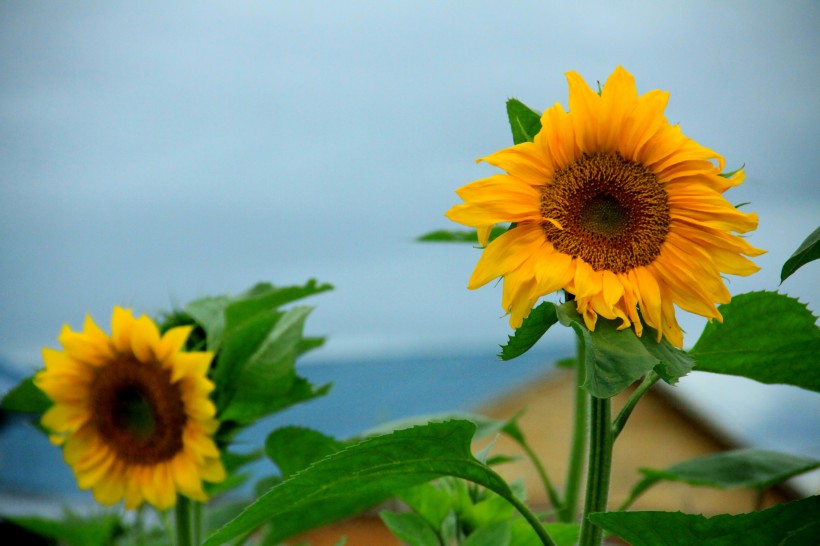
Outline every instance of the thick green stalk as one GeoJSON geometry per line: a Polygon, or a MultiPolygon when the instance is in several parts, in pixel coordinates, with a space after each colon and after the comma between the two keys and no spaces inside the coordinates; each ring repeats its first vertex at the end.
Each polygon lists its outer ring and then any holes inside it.
{"type": "Polygon", "coordinates": [[[193,544],[197,546],[202,543],[203,520],[202,515],[203,506],[202,502],[192,501],[193,517],[193,544]]]}
{"type": "Polygon", "coordinates": [[[590,407],[590,440],[589,459],[584,510],[582,518],[579,546],[599,546],[602,542],[602,529],[592,524],[588,518],[589,514],[597,512],[606,512],[607,506],[612,456],[613,439],[611,421],[611,407],[609,399],[592,397],[590,407]]]}
{"type": "Polygon", "coordinates": [[[587,422],[589,395],[582,387],[585,377],[585,346],[583,340],[579,338],[577,345],[577,355],[576,372],[573,434],[566,480],[565,485],[564,501],[558,513],[559,520],[563,522],[572,522],[576,519],[581,481],[584,465],[584,456],[586,448],[587,422]]]}
{"type": "Polygon", "coordinates": [[[175,514],[176,532],[176,546],[192,546],[191,511],[191,504],[188,498],[181,495],[178,495],[175,514]]]}

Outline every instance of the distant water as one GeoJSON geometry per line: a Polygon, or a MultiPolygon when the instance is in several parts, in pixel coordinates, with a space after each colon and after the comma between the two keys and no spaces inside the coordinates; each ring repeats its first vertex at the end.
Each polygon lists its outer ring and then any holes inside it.
{"type": "MultiPolygon", "coordinates": [[[[340,439],[352,437],[383,423],[415,416],[472,409],[553,369],[552,362],[566,355],[534,352],[505,363],[493,355],[462,355],[447,357],[353,361],[314,362],[296,367],[298,373],[317,386],[333,383],[328,395],[294,407],[260,421],[237,437],[237,451],[247,451],[263,447],[267,433],[281,426],[298,425],[312,428],[340,439]]],[[[17,416],[12,416],[0,429],[0,512],[9,509],[4,504],[14,501],[14,497],[40,498],[54,502],[90,502],[90,495],[79,493],[72,473],[63,461],[60,449],[50,444],[46,437],[17,416]]],[[[262,461],[252,467],[254,479],[276,472],[272,463],[262,461]]]]}

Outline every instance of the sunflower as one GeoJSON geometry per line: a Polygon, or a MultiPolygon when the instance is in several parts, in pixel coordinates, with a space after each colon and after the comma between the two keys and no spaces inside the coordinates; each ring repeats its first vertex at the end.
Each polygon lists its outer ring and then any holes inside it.
{"type": "Polygon", "coordinates": [[[572,294],[588,328],[593,331],[598,317],[621,320],[621,329],[633,325],[638,336],[646,323],[679,348],[684,338],[675,316],[675,307],[712,319],[723,320],[715,304],[731,301],[721,274],[749,275],[760,269],[745,257],[763,254],[738,235],[756,229],[757,214],[740,212],[721,195],[743,181],[743,170],[723,175],[724,158],[685,136],[677,125],[671,125],[663,114],[669,94],[656,89],[638,97],[633,76],[618,66],[598,94],[575,72],[569,72],[569,113],[559,103],[542,113],[540,130],[532,142],[521,143],[482,159],[506,172],[468,184],[456,192],[465,201],[446,212],[451,220],[477,228],[483,251],[467,287],[474,289],[503,276],[502,306],[510,315],[510,325],[517,329],[540,297],[561,289],[572,294]],[[487,245],[492,226],[508,221],[514,227],[487,245]]]}
{"type": "Polygon", "coordinates": [[[202,481],[218,482],[226,477],[217,447],[211,437],[216,430],[215,408],[208,396],[215,386],[206,376],[213,355],[207,352],[184,352],[183,348],[191,331],[190,327],[175,327],[161,336],[155,323],[145,315],[135,319],[130,310],[114,307],[110,338],[87,316],[83,332],[75,332],[65,325],[59,337],[63,352],[44,347],[43,354],[46,367],[35,376],[35,384],[55,402],[42,418],[42,425],[51,432],[51,441],[62,446],[65,461],[72,467],[81,489],[91,488],[97,502],[110,506],[124,499],[126,508],[133,509],[146,502],[163,511],[175,504],[177,493],[198,501],[207,501],[202,481]]]}

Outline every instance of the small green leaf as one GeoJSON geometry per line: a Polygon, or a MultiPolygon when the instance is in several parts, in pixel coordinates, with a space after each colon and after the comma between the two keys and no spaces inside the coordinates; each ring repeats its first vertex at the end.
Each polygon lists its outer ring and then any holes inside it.
{"type": "MultiPolygon", "coordinates": [[[[475,245],[479,244],[476,230],[437,230],[424,234],[416,239],[417,242],[433,242],[456,243],[469,243],[475,245]]],[[[504,233],[509,229],[508,226],[496,226],[492,228],[489,238],[489,242],[493,240],[504,233]]]]}
{"type": "Polygon", "coordinates": [[[511,537],[511,525],[510,521],[506,520],[479,527],[462,542],[462,546],[509,546],[511,537]]]}
{"type": "Polygon", "coordinates": [[[747,488],[764,489],[797,475],[820,467],[820,461],[788,454],[750,448],[746,448],[712,454],[676,464],[662,470],[644,468],[640,469],[644,477],[633,489],[625,505],[629,505],[641,494],[653,485],[661,481],[677,481],[697,486],[708,486],[722,488],[747,488]]]}
{"type": "Polygon", "coordinates": [[[516,514],[515,508],[504,499],[496,494],[489,492],[484,498],[479,501],[474,503],[468,513],[463,516],[463,520],[474,528],[479,529],[506,521],[512,519],[516,514]]]}
{"type": "Polygon", "coordinates": [[[400,430],[388,435],[371,438],[320,460],[305,470],[294,475],[259,498],[237,517],[208,538],[205,544],[211,546],[222,544],[246,533],[266,522],[270,522],[276,540],[349,516],[411,486],[443,476],[451,475],[478,483],[505,497],[512,498],[512,491],[500,476],[471,456],[470,447],[475,425],[467,421],[452,421],[444,423],[432,423],[426,426],[400,430]]]}
{"type": "Polygon", "coordinates": [[[509,336],[506,345],[501,346],[501,352],[498,356],[503,360],[507,361],[526,353],[544,335],[551,326],[558,322],[558,318],[556,312],[556,306],[550,302],[543,302],[530,312],[529,316],[525,318],[521,326],[515,330],[513,336],[509,336]]]}
{"type": "Polygon", "coordinates": [[[664,381],[671,385],[676,384],[679,379],[689,373],[695,367],[695,360],[686,352],[673,346],[664,338],[657,342],[657,331],[650,326],[644,325],[644,330],[640,339],[646,350],[660,362],[654,369],[664,381]]]}
{"type": "Polygon", "coordinates": [[[813,233],[806,238],[800,246],[784,264],[781,271],[781,283],[785,280],[801,267],[812,261],[816,260],[820,258],[820,226],[813,233]]]}
{"type": "Polygon", "coordinates": [[[217,352],[221,346],[222,336],[226,327],[226,313],[230,306],[233,322],[239,322],[260,313],[267,313],[294,301],[333,289],[332,285],[324,283],[320,285],[315,279],[311,279],[304,285],[277,287],[269,283],[259,283],[245,292],[235,297],[223,296],[207,297],[191,302],[185,307],[185,311],[199,323],[207,333],[208,351],[217,352]]]}
{"type": "Polygon", "coordinates": [[[763,511],[734,515],[720,515],[709,518],[699,515],[653,511],[594,513],[588,517],[592,522],[607,531],[619,536],[633,546],[769,546],[787,543],[790,537],[801,534],[801,530],[817,523],[817,515],[820,511],[820,495],[778,505],[763,511]]]}
{"type": "Polygon", "coordinates": [[[519,144],[525,142],[532,142],[541,129],[541,114],[531,109],[518,100],[513,98],[507,101],[506,106],[509,122],[511,127],[514,144],[519,144]]]}
{"type": "Polygon", "coordinates": [[[115,536],[122,532],[122,525],[117,515],[105,514],[83,517],[68,512],[62,520],[53,520],[37,517],[3,516],[9,521],[38,535],[56,540],[71,546],[106,546],[113,543],[115,536]]]}
{"type": "MultiPolygon", "coordinates": [[[[557,546],[576,546],[579,537],[580,527],[578,523],[546,523],[545,528],[557,546]]],[[[542,546],[542,542],[528,522],[522,519],[517,519],[512,522],[510,546],[542,546]]]]}
{"type": "Polygon", "coordinates": [[[184,312],[194,319],[203,329],[206,333],[206,344],[208,350],[215,353],[220,349],[221,342],[221,338],[225,325],[224,309],[231,303],[231,298],[227,296],[210,296],[189,302],[186,306],[184,312]]]}
{"type": "Polygon", "coordinates": [[[440,546],[439,540],[431,526],[418,514],[410,513],[395,513],[387,511],[383,511],[378,514],[382,520],[391,532],[404,543],[410,546],[440,546]]]}
{"type": "Polygon", "coordinates": [[[304,323],[312,308],[299,306],[289,309],[283,313],[272,312],[255,314],[253,319],[245,321],[235,328],[231,327],[230,306],[226,312],[228,319],[224,345],[215,376],[220,378],[219,383],[222,387],[222,395],[219,400],[219,407],[224,409],[220,419],[246,424],[283,407],[282,402],[293,389],[297,379],[294,369],[302,337],[304,323]]]}
{"type": "Polygon", "coordinates": [[[622,391],[657,365],[659,360],[650,354],[631,329],[617,330],[617,321],[606,320],[599,317],[594,332],[590,332],[577,312],[574,300],[563,304],[557,308],[559,321],[566,326],[571,326],[585,345],[585,379],[582,387],[595,397],[608,398],[622,391]]]}
{"type": "Polygon", "coordinates": [[[315,430],[294,426],[290,426],[277,429],[268,435],[265,444],[265,451],[267,455],[278,467],[284,480],[326,456],[341,450],[346,446],[333,438],[315,430]]]}
{"type": "Polygon", "coordinates": [[[707,324],[700,338],[690,352],[697,362],[695,370],[746,377],[764,383],[773,384],[782,383],[820,392],[820,376],[817,372],[817,356],[820,352],[820,330],[816,326],[816,319],[806,306],[795,299],[778,293],[761,291],[743,294],[734,297],[730,303],[718,307],[724,318],[723,324],[714,321],[707,324]]]}
{"type": "Polygon", "coordinates": [[[729,172],[719,173],[718,177],[719,176],[729,179],[736,175],[739,172],[745,168],[745,164],[739,168],[729,172]]]}
{"type": "Polygon", "coordinates": [[[23,380],[3,396],[0,406],[3,410],[25,413],[32,413],[39,414],[44,412],[52,405],[52,401],[33,383],[34,375],[23,380]]]}
{"type": "Polygon", "coordinates": [[[449,494],[434,482],[428,482],[411,487],[403,491],[398,494],[399,498],[428,523],[431,528],[439,529],[452,508],[452,503],[449,494]]]}
{"type": "Polygon", "coordinates": [[[593,333],[588,330],[582,317],[577,313],[575,301],[569,301],[556,308],[558,320],[564,325],[572,327],[585,345],[585,380],[582,386],[595,397],[608,398],[620,392],[653,369],[666,381],[673,384],[693,367],[692,359],[684,352],[674,348],[664,338],[658,344],[656,331],[649,327],[645,327],[642,337],[638,337],[632,328],[619,329],[620,321],[609,320],[598,317],[593,333]]]}

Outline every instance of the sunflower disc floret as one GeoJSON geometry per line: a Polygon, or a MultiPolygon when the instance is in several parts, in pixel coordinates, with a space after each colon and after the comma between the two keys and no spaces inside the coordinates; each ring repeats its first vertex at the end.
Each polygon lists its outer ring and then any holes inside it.
{"type": "Polygon", "coordinates": [[[502,306],[510,315],[510,325],[517,329],[540,297],[561,289],[572,294],[588,328],[593,331],[598,317],[621,320],[622,329],[633,325],[640,336],[645,322],[677,347],[683,346],[683,335],[675,316],[675,307],[712,319],[723,320],[716,306],[731,300],[721,274],[750,275],[760,269],[746,257],[763,254],[738,235],[757,228],[757,214],[740,212],[721,195],[743,181],[743,170],[723,176],[724,158],[687,137],[663,116],[669,93],[657,90],[638,96],[633,76],[618,66],[598,94],[577,73],[569,72],[569,113],[559,103],[542,113],[540,132],[532,139],[482,159],[506,172],[473,182],[456,191],[464,202],[447,211],[449,219],[478,229],[480,243],[485,247],[467,286],[474,289],[503,276],[502,306]],[[487,245],[489,233],[494,224],[512,222],[514,227],[487,245]]]}
{"type": "Polygon", "coordinates": [[[218,426],[214,405],[208,397],[214,387],[207,374],[213,355],[208,352],[187,352],[183,350],[192,328],[186,326],[173,328],[161,336],[155,323],[145,315],[135,319],[130,310],[114,307],[110,337],[87,316],[82,332],[74,332],[66,325],[58,338],[64,350],[42,349],[46,368],[35,376],[35,384],[55,403],[42,417],[42,425],[49,430],[52,442],[63,447],[64,458],[73,470],[81,489],[92,489],[96,501],[110,506],[124,499],[126,508],[133,509],[146,502],[161,510],[174,506],[178,494],[203,502],[207,500],[202,482],[218,482],[226,478],[219,451],[212,438],[218,426]]]}

